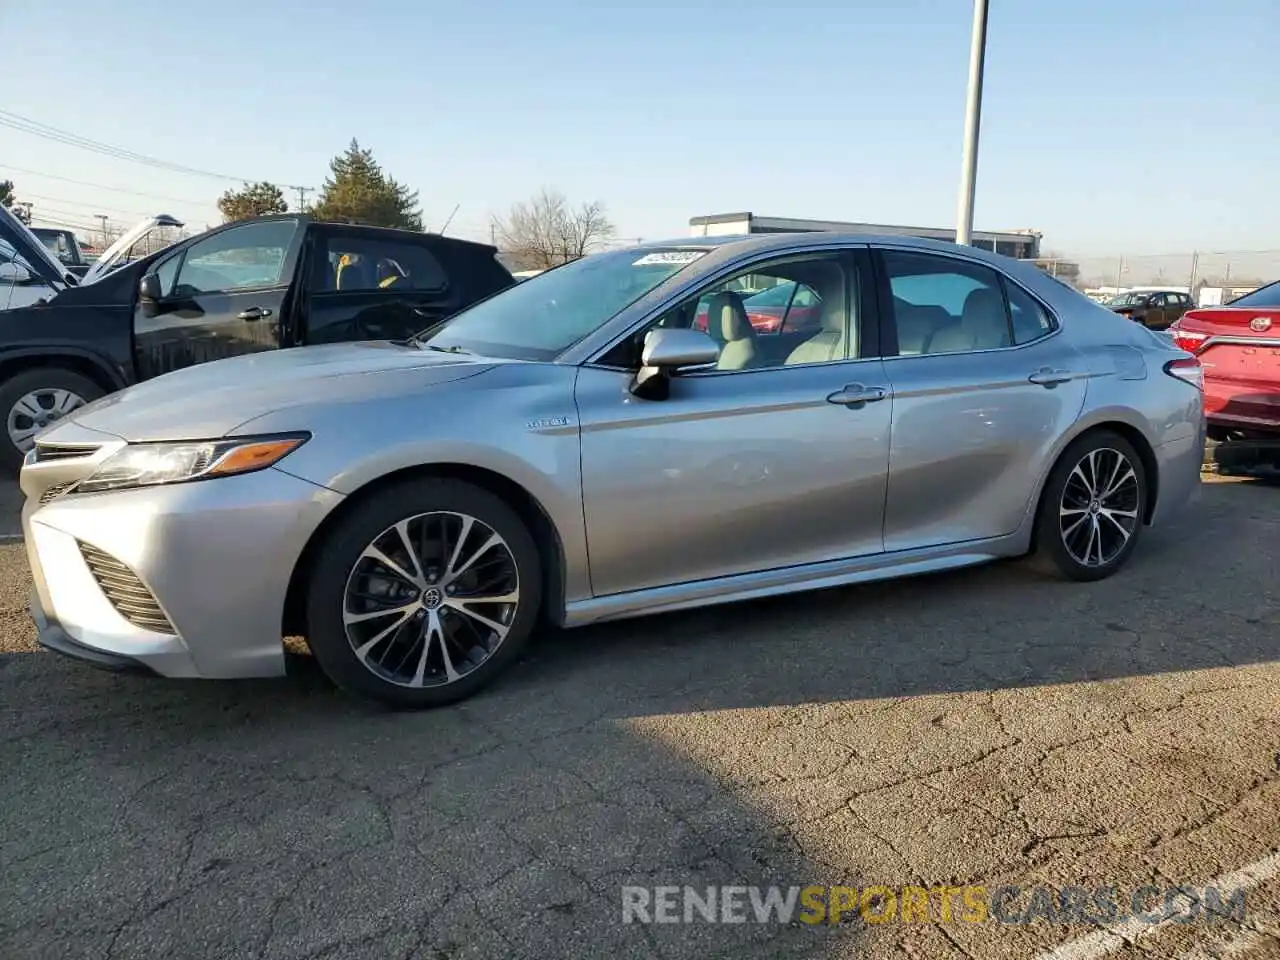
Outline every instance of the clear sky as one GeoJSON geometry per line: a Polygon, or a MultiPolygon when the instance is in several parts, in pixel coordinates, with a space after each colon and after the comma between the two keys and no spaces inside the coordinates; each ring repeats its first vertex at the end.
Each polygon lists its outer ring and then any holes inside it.
{"type": "MultiPolygon", "coordinates": [[[[167,161],[242,177],[318,187],[332,155],[357,136],[391,175],[419,189],[428,228],[438,228],[459,203],[450,232],[487,238],[490,215],[550,184],[576,200],[602,200],[623,237],[683,236],[692,215],[731,212],[937,226],[954,225],[972,8],[969,0],[647,0],[637,3],[399,0],[225,0],[199,5],[165,0],[0,1],[0,109],[167,161]]],[[[1046,248],[1075,255],[1280,248],[1280,0],[992,0],[975,227],[1042,229],[1046,248]]],[[[213,201],[230,183],[141,166],[0,127],[0,170],[37,209],[90,221],[96,212],[123,221],[164,208],[199,228],[218,219],[213,201]]]]}

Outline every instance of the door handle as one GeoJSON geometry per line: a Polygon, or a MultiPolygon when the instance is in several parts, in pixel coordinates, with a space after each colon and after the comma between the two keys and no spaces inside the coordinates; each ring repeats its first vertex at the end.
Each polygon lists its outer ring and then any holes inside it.
{"type": "Polygon", "coordinates": [[[1051,367],[1042,367],[1026,379],[1033,383],[1037,383],[1044,387],[1055,387],[1061,383],[1065,383],[1076,378],[1076,375],[1069,370],[1055,370],[1051,367]]]}
{"type": "Polygon", "coordinates": [[[859,406],[866,403],[884,400],[889,396],[889,391],[883,387],[868,387],[861,384],[851,384],[827,396],[828,402],[849,407],[859,406]]]}
{"type": "Polygon", "coordinates": [[[238,319],[246,321],[255,321],[267,318],[271,316],[273,312],[271,309],[263,308],[254,306],[246,309],[238,314],[238,319]]]}

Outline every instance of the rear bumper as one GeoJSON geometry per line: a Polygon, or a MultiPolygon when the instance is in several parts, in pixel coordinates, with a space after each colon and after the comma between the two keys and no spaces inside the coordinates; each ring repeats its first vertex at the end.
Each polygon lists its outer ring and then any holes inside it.
{"type": "Polygon", "coordinates": [[[1209,426],[1230,431],[1241,431],[1253,434],[1265,435],[1267,439],[1274,441],[1280,441],[1280,419],[1273,419],[1260,417],[1240,416],[1218,413],[1207,414],[1207,421],[1209,426]]]}
{"type": "Polygon", "coordinates": [[[1170,441],[1155,448],[1154,453],[1158,467],[1159,485],[1155,510],[1152,519],[1153,524],[1158,524],[1175,515],[1190,502],[1199,499],[1201,488],[1201,471],[1204,463],[1206,435],[1203,421],[1198,431],[1193,435],[1170,441]]]}

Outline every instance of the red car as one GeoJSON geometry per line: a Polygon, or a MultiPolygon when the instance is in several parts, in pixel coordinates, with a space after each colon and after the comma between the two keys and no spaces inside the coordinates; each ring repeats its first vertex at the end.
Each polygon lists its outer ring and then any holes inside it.
{"type": "MultiPolygon", "coordinates": [[[[790,281],[781,283],[755,294],[744,298],[743,303],[748,318],[756,334],[776,334],[784,330],[789,333],[805,330],[816,330],[820,325],[820,299],[814,291],[806,285],[790,281]]],[[[696,329],[707,330],[707,304],[700,303],[693,324],[696,329]]]]}
{"type": "Polygon", "coordinates": [[[1223,306],[1192,309],[1169,329],[1177,345],[1198,357],[1203,368],[1205,409],[1209,438],[1218,441],[1244,441],[1266,460],[1280,460],[1280,282],[1274,282],[1223,306]]]}

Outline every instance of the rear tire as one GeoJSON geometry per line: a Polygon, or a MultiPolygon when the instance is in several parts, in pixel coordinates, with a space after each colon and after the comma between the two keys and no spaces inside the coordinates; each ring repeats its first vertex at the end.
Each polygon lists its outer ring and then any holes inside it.
{"type": "Polygon", "coordinates": [[[536,545],[516,511],[490,492],[453,479],[412,480],[380,491],[357,504],[328,535],[319,551],[307,591],[308,643],[323,670],[343,691],[397,708],[417,709],[440,706],[466,698],[485,686],[517,658],[538,619],[542,598],[541,563],[536,545]]]}
{"type": "Polygon", "coordinates": [[[0,384],[0,415],[5,418],[6,431],[0,439],[0,468],[11,474],[18,472],[37,432],[104,394],[103,388],[83,375],[61,367],[37,367],[21,371],[0,384]]]}
{"type": "Polygon", "coordinates": [[[1148,498],[1148,487],[1143,462],[1130,442],[1110,430],[1098,430],[1083,435],[1068,446],[1055,465],[1042,492],[1035,528],[1033,563],[1043,571],[1076,581],[1096,581],[1110,576],[1123,566],[1134,550],[1142,530],[1148,498]]]}

